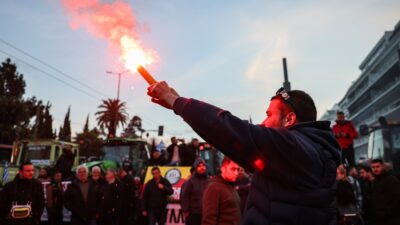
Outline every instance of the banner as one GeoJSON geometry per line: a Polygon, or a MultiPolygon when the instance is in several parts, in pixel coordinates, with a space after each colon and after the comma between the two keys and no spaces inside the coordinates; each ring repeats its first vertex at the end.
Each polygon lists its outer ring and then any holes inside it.
{"type": "MultiPolygon", "coordinates": [[[[170,197],[169,200],[170,203],[167,206],[168,211],[167,218],[167,225],[184,225],[184,218],[182,210],[181,212],[180,198],[181,188],[183,184],[186,180],[190,178],[190,167],[159,166],[159,168],[162,176],[168,180],[171,184],[173,188],[174,192],[170,197]]],[[[153,178],[150,170],[154,167],[149,166],[146,173],[145,180],[145,184],[153,178]]]]}

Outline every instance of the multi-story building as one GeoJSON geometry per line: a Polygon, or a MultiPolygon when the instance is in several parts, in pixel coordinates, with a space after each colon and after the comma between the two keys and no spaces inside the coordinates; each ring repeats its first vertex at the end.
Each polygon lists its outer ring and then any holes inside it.
{"type": "MultiPolygon", "coordinates": [[[[355,82],[351,85],[343,99],[338,103],[339,107],[344,111],[353,122],[358,129],[360,125],[372,125],[377,123],[379,117],[384,116],[389,121],[400,121],[400,20],[393,30],[385,32],[382,37],[363,61],[359,67],[361,74],[355,82]]],[[[361,137],[355,141],[356,156],[363,157],[367,156],[368,146],[367,147],[368,137],[361,137]]]]}

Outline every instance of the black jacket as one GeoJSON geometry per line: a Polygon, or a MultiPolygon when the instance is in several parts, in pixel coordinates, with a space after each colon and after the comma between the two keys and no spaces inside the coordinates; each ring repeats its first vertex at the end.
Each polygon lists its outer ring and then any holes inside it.
{"type": "Polygon", "coordinates": [[[134,215],[137,202],[138,201],[136,195],[137,189],[133,179],[130,175],[127,175],[121,179],[122,190],[121,197],[122,195],[121,210],[121,215],[123,224],[133,224],[134,220],[134,215]]]}
{"type": "Polygon", "coordinates": [[[116,180],[114,183],[104,185],[99,191],[99,195],[98,212],[100,216],[103,216],[107,214],[113,214],[117,216],[117,218],[120,218],[121,214],[122,204],[122,192],[123,186],[120,182],[116,180]]]}
{"type": "Polygon", "coordinates": [[[31,202],[33,224],[40,224],[40,219],[42,215],[44,207],[44,196],[43,187],[41,183],[35,179],[30,180],[22,179],[17,175],[14,180],[6,184],[0,194],[0,224],[7,224],[6,219],[10,217],[10,211],[12,206],[12,202],[16,202],[21,205],[27,204],[28,201],[31,202]]]}
{"type": "MultiPolygon", "coordinates": [[[[195,171],[193,175],[190,179],[186,181],[181,190],[181,208],[183,212],[187,212],[193,214],[202,214],[202,200],[203,194],[209,179],[208,180],[207,172],[202,175],[199,174],[195,171]]],[[[193,167],[196,168],[199,163],[206,165],[205,161],[199,157],[194,163],[193,167]]]]}
{"type": "Polygon", "coordinates": [[[69,153],[63,152],[59,158],[56,163],[56,169],[62,173],[63,180],[66,180],[70,178],[72,173],[71,170],[72,169],[76,154],[71,152],[69,153]]]}
{"type": "Polygon", "coordinates": [[[279,224],[318,225],[335,223],[336,218],[335,190],[336,168],[340,162],[339,152],[340,148],[332,132],[328,122],[315,122],[301,123],[290,128],[268,128],[258,125],[251,124],[232,115],[228,112],[209,104],[192,99],[178,98],[173,105],[174,112],[182,117],[203,139],[214,146],[243,167],[254,172],[251,189],[249,195],[243,220],[244,224],[267,225],[279,224]]]}
{"type": "Polygon", "coordinates": [[[173,191],[172,186],[168,180],[164,178],[161,178],[160,183],[164,185],[164,189],[163,190],[159,189],[154,179],[152,179],[146,183],[143,194],[142,205],[142,210],[157,209],[165,208],[167,204],[167,199],[169,195],[173,194],[173,191]]]}
{"type": "Polygon", "coordinates": [[[180,147],[182,148],[182,152],[183,158],[182,165],[185,166],[192,166],[195,162],[199,148],[191,144],[185,145],[187,144],[182,144],[180,147]]]}
{"type": "Polygon", "coordinates": [[[378,224],[383,225],[396,225],[400,224],[400,181],[393,175],[389,172],[384,172],[381,176],[376,176],[373,182],[371,197],[372,217],[378,224]]]}
{"type": "Polygon", "coordinates": [[[89,180],[89,189],[86,204],[85,202],[77,180],[74,180],[68,187],[64,195],[64,204],[65,208],[71,211],[73,217],[79,218],[80,220],[85,221],[91,219],[95,219],[98,208],[98,190],[91,180],[89,180]]]}
{"type": "Polygon", "coordinates": [[[172,144],[168,146],[166,150],[168,154],[168,156],[167,163],[171,163],[171,162],[173,155],[175,146],[176,147],[178,148],[178,152],[181,163],[184,162],[184,156],[182,151],[184,150],[182,149],[180,145],[179,147],[177,144],[172,144]]]}

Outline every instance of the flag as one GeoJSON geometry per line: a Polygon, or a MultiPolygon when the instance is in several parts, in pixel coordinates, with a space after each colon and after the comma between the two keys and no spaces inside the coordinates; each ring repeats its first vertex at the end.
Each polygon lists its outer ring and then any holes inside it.
{"type": "Polygon", "coordinates": [[[5,184],[8,180],[8,163],[6,160],[4,167],[4,169],[2,179],[2,183],[5,184]]]}

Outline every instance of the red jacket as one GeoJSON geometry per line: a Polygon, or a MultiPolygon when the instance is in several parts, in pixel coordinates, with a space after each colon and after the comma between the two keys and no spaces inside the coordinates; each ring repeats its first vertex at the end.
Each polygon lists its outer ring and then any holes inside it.
{"type": "Polygon", "coordinates": [[[336,123],[333,127],[333,132],[339,144],[342,149],[346,149],[351,145],[353,144],[353,140],[358,137],[358,134],[356,129],[351,121],[346,121],[346,120],[342,122],[340,122],[336,121],[336,123]],[[346,135],[344,136],[340,135],[341,133],[342,132],[346,135]]]}

